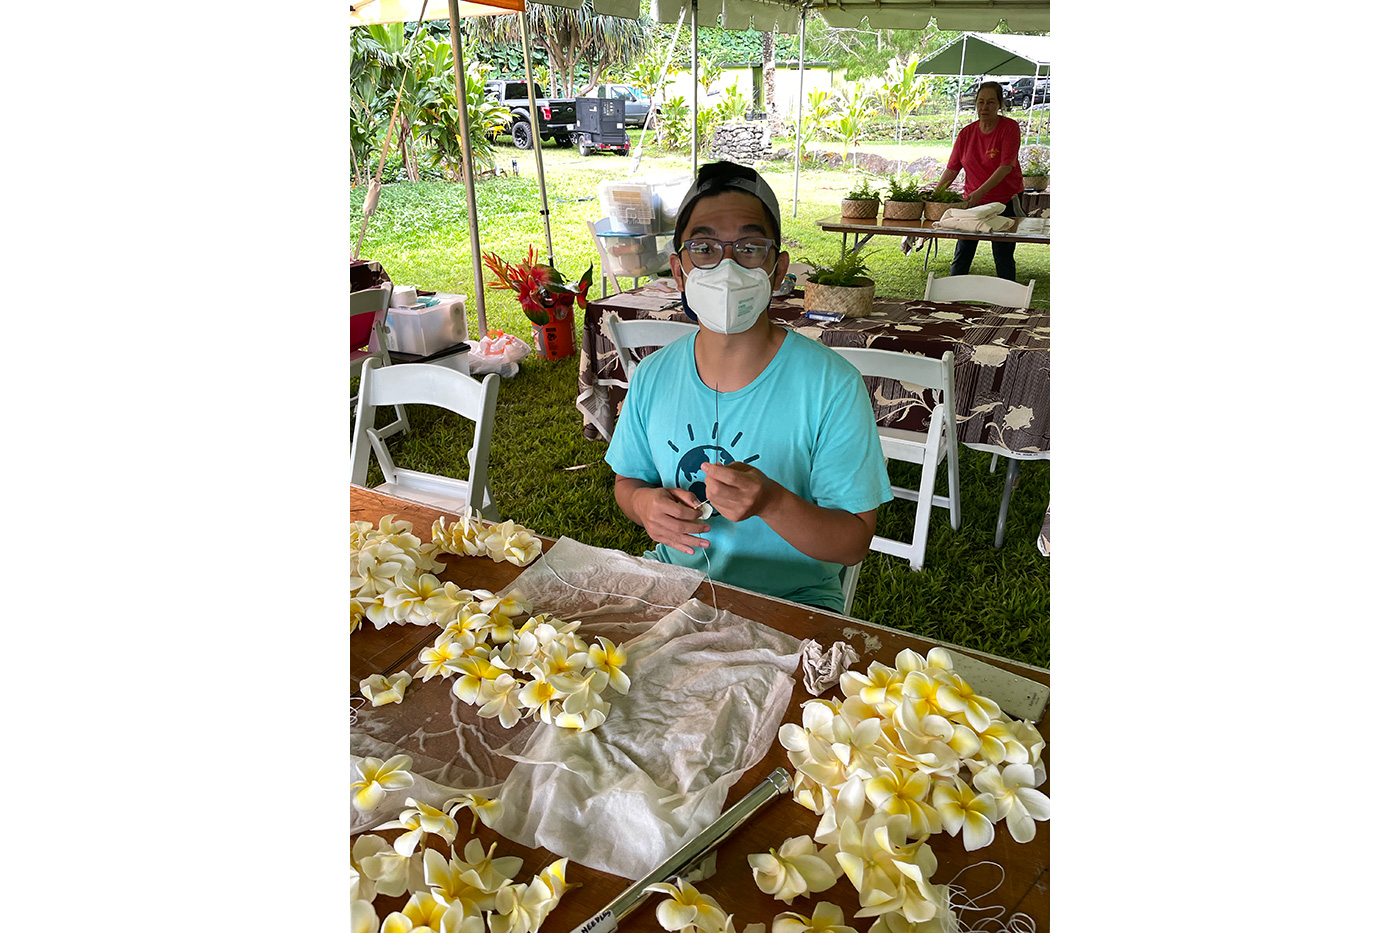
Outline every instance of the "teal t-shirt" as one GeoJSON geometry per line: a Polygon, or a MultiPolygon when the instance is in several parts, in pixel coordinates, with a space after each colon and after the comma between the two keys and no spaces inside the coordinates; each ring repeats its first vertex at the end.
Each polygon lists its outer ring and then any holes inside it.
{"type": "MultiPolygon", "coordinates": [[[[821,506],[857,513],[870,510],[892,498],[869,395],[858,370],[835,352],[800,334],[788,332],[775,357],[755,380],[740,390],[718,394],[700,380],[695,367],[694,336],[679,339],[644,358],[635,371],[605,460],[617,474],[668,488],[686,488],[705,501],[703,462],[747,462],[800,497],[821,506]]],[[[758,516],[735,524],[716,512],[708,519],[710,547],[689,555],[660,543],[644,556],[709,572],[717,581],[836,611],[842,610],[838,563],[814,560],[787,543],[758,516]]]]}

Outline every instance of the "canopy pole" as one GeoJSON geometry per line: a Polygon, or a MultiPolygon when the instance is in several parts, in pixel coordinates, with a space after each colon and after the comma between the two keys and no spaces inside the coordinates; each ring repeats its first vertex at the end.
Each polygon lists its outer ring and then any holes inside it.
{"type": "MultiPolygon", "coordinates": [[[[660,98],[660,93],[666,84],[674,52],[685,17],[683,8],[679,13],[674,33],[669,46],[657,86],[651,90],[649,109],[643,124],[643,130],[633,154],[629,174],[634,176],[639,169],[648,126],[655,126],[653,116],[657,111],[657,103],[660,98]]],[[[654,139],[659,135],[654,128],[654,139]]]]}
{"type": "Polygon", "coordinates": [[[474,164],[465,104],[464,64],[458,0],[448,0],[450,34],[454,57],[454,74],[460,136],[463,153],[463,171],[468,197],[468,216],[474,278],[474,292],[480,340],[485,340],[487,328],[480,243],[474,184],[474,164]]]}
{"type": "Polygon", "coordinates": [[[540,212],[543,219],[548,260],[551,267],[555,264],[550,226],[545,178],[542,160],[541,143],[538,121],[538,111],[534,86],[529,28],[526,13],[522,10],[518,15],[520,25],[525,72],[525,80],[529,102],[531,131],[542,207],[540,212]]]}
{"type": "Polygon", "coordinates": [[[966,48],[966,33],[963,34],[962,41],[962,45],[960,61],[959,79],[955,92],[955,119],[953,129],[953,137],[955,141],[959,130],[960,112],[961,84],[964,77],[964,71],[966,48]]]}
{"type": "Polygon", "coordinates": [[[698,0],[691,0],[692,56],[692,153],[692,177],[698,177],[698,0]]]}
{"type": "Polygon", "coordinates": [[[802,121],[804,100],[803,89],[804,85],[803,81],[805,64],[805,24],[807,13],[807,8],[803,6],[800,16],[799,39],[799,66],[798,101],[794,158],[794,177],[793,218],[797,218],[797,211],[800,174],[800,164],[802,149],[802,121]]]}

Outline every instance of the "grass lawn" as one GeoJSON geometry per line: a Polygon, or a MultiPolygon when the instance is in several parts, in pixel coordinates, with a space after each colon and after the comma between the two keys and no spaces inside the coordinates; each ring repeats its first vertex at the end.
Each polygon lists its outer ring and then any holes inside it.
{"type": "MultiPolygon", "coordinates": [[[[1036,549],[1035,538],[1049,501],[1049,462],[1025,462],[1012,503],[1004,548],[991,547],[1005,467],[989,475],[989,456],[962,450],[963,527],[953,533],[944,512],[934,510],[925,567],[915,574],[906,563],[872,552],[863,566],[853,614],[882,624],[1049,667],[1049,563],[1036,549]]],[[[548,362],[532,357],[501,388],[489,467],[501,514],[545,534],[638,554],[651,544],[644,532],[621,514],[612,498],[612,474],[603,460],[607,442],[585,440],[575,401],[578,361],[548,362]]],[[[386,185],[360,254],[380,262],[396,283],[473,294],[465,185],[424,182],[386,185]]],[[[581,158],[575,149],[543,149],[556,266],[572,277],[598,258],[582,221],[599,218],[598,182],[627,178],[631,159],[602,154],[581,158]]],[[[508,169],[514,155],[522,174],[486,179],[476,184],[482,250],[514,260],[532,243],[543,253],[544,235],[532,153],[498,146],[497,164],[508,169]]],[[[817,219],[839,212],[840,199],[859,177],[853,172],[803,168],[796,217],[792,217],[793,177],[791,162],[759,165],[784,207],[782,240],[793,258],[824,262],[840,256],[840,239],[819,230],[817,219]]],[[[412,430],[389,441],[397,462],[405,467],[462,477],[462,455],[470,444],[469,427],[456,416],[417,406],[408,406],[412,430]]],[[[892,237],[863,251],[884,295],[910,297],[923,295],[923,254],[902,255],[892,237]]],[[[530,325],[509,292],[486,289],[486,309],[490,325],[530,341],[530,325]]],[[[1017,247],[1018,280],[1036,279],[1033,306],[1049,307],[1049,247],[1017,247]]],[[[913,503],[895,502],[881,508],[878,533],[907,539],[912,525],[913,503]]],[[[690,172],[690,155],[646,151],[638,177],[690,172]]],[[[350,244],[358,236],[363,188],[350,192],[350,244]]],[[[891,463],[891,482],[917,487],[917,470],[905,464],[891,463]]],[[[994,274],[989,248],[981,246],[971,271],[976,274],[994,274]]],[[[929,267],[945,275],[952,251],[945,243],[929,267]]],[[[371,484],[381,480],[371,464],[371,484]]]]}

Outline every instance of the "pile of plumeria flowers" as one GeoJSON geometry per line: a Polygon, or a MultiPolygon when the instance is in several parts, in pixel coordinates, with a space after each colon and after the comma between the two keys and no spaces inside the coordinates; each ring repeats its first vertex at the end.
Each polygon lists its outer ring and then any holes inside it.
{"type": "MultiPolygon", "coordinates": [[[[949,652],[935,647],[923,656],[907,649],[897,655],[895,668],[873,662],[864,674],[849,670],[839,680],[843,700],[814,699],[803,704],[803,724],[784,723],[778,735],[796,771],[794,799],[821,817],[814,834],[786,839],[778,848],[748,857],[757,887],[787,904],[832,888],[843,874],[857,890],[861,907],[855,918],[877,917],[866,933],[939,933],[957,928],[948,903],[948,887],[930,883],[938,862],[927,840],[934,833],[960,834],[967,851],[991,844],[996,823],[1003,820],[1013,839],[1024,844],[1035,837],[1035,822],[1049,819],[1049,797],[1036,789],[1047,777],[1041,756],[1045,743],[1033,724],[1005,717],[996,702],[979,695],[953,669],[949,652]]],[[[715,900],[682,881],[650,888],[669,895],[656,912],[664,929],[686,933],[734,933],[733,920],[715,900]]],[[[788,911],[775,918],[772,933],[853,933],[838,906],[820,900],[809,915],[788,911]]],[[[749,924],[744,933],[761,930],[761,925],[749,924]]]]}
{"type": "Polygon", "coordinates": [[[612,705],[603,696],[609,690],[625,695],[630,689],[625,652],[606,637],[586,642],[575,633],[581,622],[564,622],[543,611],[532,615],[532,606],[515,591],[500,596],[488,590],[466,590],[433,575],[446,567],[434,558],[441,553],[489,557],[524,567],[542,552],[540,541],[533,533],[508,521],[489,525],[476,518],[449,524],[441,517],[432,527],[432,544],[424,546],[408,522],[395,522],[393,515],[383,517],[377,530],[369,521],[351,524],[351,631],[367,619],[379,629],[391,623],[437,625],[443,632],[418,655],[422,666],[413,674],[373,675],[360,682],[361,692],[375,706],[401,702],[412,679],[455,678],[451,687],[456,697],[479,708],[479,714],[511,729],[524,717],[565,728],[589,732],[604,721],[612,705]]]}
{"type": "MultiPolygon", "coordinates": [[[[527,882],[514,882],[524,860],[516,856],[494,858],[495,844],[485,850],[477,838],[467,841],[460,856],[452,848],[459,829],[455,816],[465,806],[473,812],[473,832],[478,819],[489,827],[501,810],[498,801],[469,796],[447,800],[441,810],[408,798],[399,818],[379,825],[374,830],[402,829],[391,845],[378,835],[361,834],[351,850],[351,933],[413,933],[425,930],[441,933],[535,933],[571,885],[564,881],[568,859],[555,860],[527,882]],[[390,912],[381,922],[372,903],[377,896],[397,897],[412,892],[402,910],[390,912]],[[448,857],[423,844],[421,857],[416,853],[426,833],[438,835],[448,843],[448,857]]],[[[386,761],[366,757],[357,764],[362,779],[352,785],[356,809],[373,810],[389,791],[412,786],[411,757],[399,754],[386,761]]]]}

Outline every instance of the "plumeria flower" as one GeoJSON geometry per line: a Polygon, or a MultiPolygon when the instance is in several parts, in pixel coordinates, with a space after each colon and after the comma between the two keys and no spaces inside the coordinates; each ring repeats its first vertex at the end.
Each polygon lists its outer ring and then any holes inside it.
{"type": "Polygon", "coordinates": [[[786,839],[778,849],[770,849],[768,853],[749,854],[748,859],[756,883],[760,890],[789,905],[795,897],[825,891],[836,884],[838,868],[834,860],[834,850],[829,847],[825,857],[815,846],[811,837],[805,835],[786,839]]]}
{"type": "Polygon", "coordinates": [[[520,698],[520,686],[518,681],[508,673],[503,673],[491,680],[485,680],[481,682],[477,700],[480,706],[480,715],[484,718],[498,718],[503,727],[512,728],[520,719],[522,706],[520,698]]]}
{"type": "Polygon", "coordinates": [[[401,912],[396,911],[385,917],[380,933],[436,933],[448,908],[434,899],[430,893],[418,892],[413,894],[401,912]]]}
{"type": "Polygon", "coordinates": [[[365,832],[357,838],[352,851],[352,862],[362,880],[359,886],[360,896],[371,900],[378,894],[394,897],[400,896],[410,889],[418,890],[424,886],[422,865],[419,861],[399,854],[389,843],[379,836],[365,832]]]}
{"type": "Polygon", "coordinates": [[[360,549],[355,556],[350,578],[350,589],[358,595],[372,598],[383,594],[393,587],[401,577],[415,573],[417,565],[414,556],[387,542],[376,542],[360,549]]]}
{"type": "Polygon", "coordinates": [[[661,926],[669,931],[680,931],[692,928],[700,933],[721,933],[728,921],[727,916],[712,897],[701,893],[683,879],[677,878],[677,884],[661,883],[650,885],[644,890],[668,895],[668,899],[661,901],[657,906],[656,915],[661,926]]]}
{"type": "Polygon", "coordinates": [[[605,637],[599,637],[594,645],[589,648],[589,662],[607,677],[609,685],[620,694],[625,695],[630,691],[630,677],[622,670],[627,661],[627,656],[624,650],[605,637]]]}
{"type": "Polygon", "coordinates": [[[548,679],[537,679],[525,686],[520,693],[521,705],[539,722],[552,723],[562,696],[548,679]]]}
{"type": "Polygon", "coordinates": [[[453,694],[466,703],[477,703],[481,693],[481,686],[508,672],[496,666],[485,649],[477,648],[461,657],[444,662],[443,667],[461,674],[453,683],[453,694]]]}
{"type": "Polygon", "coordinates": [[[526,884],[513,884],[505,886],[497,893],[495,915],[488,918],[492,933],[536,933],[568,887],[564,880],[564,875],[567,859],[559,859],[526,884]]]}
{"type": "Polygon", "coordinates": [[[505,809],[501,800],[490,798],[475,794],[468,794],[465,798],[461,798],[461,802],[450,808],[448,812],[454,816],[463,807],[467,807],[473,816],[471,831],[475,833],[478,820],[489,828],[493,826],[505,809]]]}
{"type": "Polygon", "coordinates": [[[436,933],[485,933],[486,924],[481,914],[475,911],[468,913],[463,903],[457,902],[448,906],[440,920],[436,933]]]}
{"type": "Polygon", "coordinates": [[[980,737],[980,750],[982,759],[991,764],[1000,764],[1004,762],[1015,764],[1026,764],[1029,760],[1029,751],[1021,742],[1014,724],[1003,719],[994,719],[980,737]]]}
{"type": "Polygon", "coordinates": [[[351,788],[355,793],[351,800],[356,809],[365,812],[375,809],[383,800],[388,791],[406,788],[413,784],[413,777],[409,770],[412,766],[412,758],[407,755],[401,754],[392,757],[386,761],[368,756],[355,764],[363,780],[352,783],[351,788]]]}
{"type": "Polygon", "coordinates": [[[439,624],[443,629],[443,633],[452,637],[464,646],[464,651],[468,651],[478,643],[471,620],[478,614],[479,605],[474,602],[468,602],[463,605],[456,616],[449,619],[440,619],[439,624]]]}
{"type": "Polygon", "coordinates": [[[406,575],[393,587],[382,596],[385,607],[392,610],[396,620],[418,625],[428,625],[435,624],[435,614],[427,608],[425,603],[442,589],[442,584],[433,574],[424,572],[416,576],[406,575]]]}
{"type": "Polygon", "coordinates": [[[867,672],[863,674],[857,671],[847,671],[841,675],[840,684],[843,695],[847,697],[859,696],[864,703],[878,707],[897,698],[902,682],[902,675],[898,670],[873,661],[867,672]]]}
{"type": "Polygon", "coordinates": [[[462,589],[450,581],[446,581],[424,602],[424,609],[431,617],[434,623],[445,628],[448,623],[456,619],[463,607],[476,603],[470,591],[462,589]]]}
{"type": "Polygon", "coordinates": [[[947,679],[937,690],[937,700],[940,707],[951,713],[962,713],[970,727],[980,733],[987,729],[992,719],[1001,715],[1000,707],[991,699],[977,695],[971,686],[956,673],[949,673],[944,675],[947,679]]]}
{"type": "Polygon", "coordinates": [[[998,808],[995,800],[990,793],[978,794],[957,776],[948,781],[940,781],[933,787],[932,800],[942,820],[944,829],[951,835],[956,835],[961,829],[963,842],[966,851],[972,851],[990,845],[994,836],[994,823],[997,818],[998,808]]]}
{"type": "Polygon", "coordinates": [[[896,911],[881,914],[869,929],[868,933],[944,933],[958,927],[947,906],[948,894],[946,885],[929,885],[935,893],[935,898],[939,912],[931,919],[919,922],[912,922],[896,911]]]}
{"type": "Polygon", "coordinates": [[[374,674],[360,681],[360,691],[363,696],[370,700],[373,707],[399,703],[403,700],[405,692],[413,678],[406,670],[387,676],[374,674]]]}
{"type": "Polygon", "coordinates": [[[1028,763],[1039,766],[1042,752],[1045,745],[1045,740],[1032,723],[1024,721],[1014,721],[1014,727],[1019,741],[1028,750],[1028,763]]]}
{"type": "Polygon", "coordinates": [[[918,921],[930,919],[938,912],[929,880],[937,869],[937,860],[927,843],[907,843],[909,823],[906,817],[876,814],[859,827],[853,820],[842,824],[836,859],[859,893],[862,907],[856,917],[876,916],[891,911],[900,911],[908,919],[918,921]]]}
{"type": "Polygon", "coordinates": [[[443,667],[445,662],[456,659],[464,653],[464,646],[451,635],[445,632],[435,640],[434,645],[421,650],[417,659],[425,664],[412,676],[426,681],[438,677],[448,678],[452,671],[443,667]]]}
{"type": "Polygon", "coordinates": [[[367,543],[368,536],[375,526],[371,522],[365,521],[352,521],[350,524],[350,550],[357,551],[367,543]]]}
{"type": "Polygon", "coordinates": [[[843,912],[839,906],[824,901],[817,904],[810,917],[792,912],[780,913],[774,920],[772,933],[856,933],[855,929],[844,924],[843,912]]]}
{"type": "Polygon", "coordinates": [[[464,867],[460,869],[469,882],[493,897],[501,888],[510,883],[523,866],[523,859],[516,856],[493,857],[497,844],[493,842],[489,849],[484,849],[479,839],[474,838],[469,840],[463,848],[461,863],[464,867]]]}
{"type": "Polygon", "coordinates": [[[1017,842],[1024,843],[1032,840],[1036,834],[1035,820],[1049,820],[1049,797],[1035,789],[1036,779],[1034,768],[1027,764],[1009,764],[999,771],[996,765],[989,765],[973,777],[973,784],[980,790],[992,796],[998,806],[998,817],[1005,819],[1008,830],[1017,842]]]}
{"type": "Polygon", "coordinates": [[[580,678],[567,674],[553,675],[548,681],[564,696],[559,710],[554,717],[555,725],[584,732],[591,731],[604,721],[611,705],[602,699],[600,691],[595,689],[594,682],[603,678],[600,672],[594,672],[580,678]]]}
{"type": "Polygon", "coordinates": [[[429,848],[424,850],[423,859],[424,882],[429,886],[431,895],[440,903],[448,907],[460,902],[463,907],[472,909],[474,913],[491,909],[495,902],[494,891],[484,891],[479,885],[479,878],[468,866],[454,855],[450,861],[434,849],[429,848]]]}
{"type": "Polygon", "coordinates": [[[507,594],[489,597],[481,600],[481,611],[491,614],[497,614],[512,618],[530,613],[532,606],[518,590],[513,590],[507,594]]]}
{"type": "Polygon", "coordinates": [[[354,632],[359,629],[365,617],[366,613],[367,604],[374,602],[352,596],[350,600],[350,632],[354,632]]]}
{"type": "Polygon", "coordinates": [[[825,844],[833,844],[839,842],[842,826],[847,823],[864,824],[868,813],[864,779],[857,777],[851,777],[842,784],[830,805],[823,810],[818,826],[813,835],[816,841],[825,844]]]}
{"type": "Polygon", "coordinates": [[[938,676],[929,674],[923,671],[915,671],[907,675],[902,686],[902,701],[894,713],[896,720],[919,719],[932,715],[942,715],[953,711],[942,708],[938,701],[938,692],[948,684],[938,676]]]}
{"type": "Polygon", "coordinates": [[[498,562],[507,562],[523,568],[542,553],[542,542],[530,530],[517,525],[512,521],[507,520],[494,526],[483,542],[487,552],[492,559],[498,562]]]}
{"type": "Polygon", "coordinates": [[[941,830],[941,819],[936,809],[925,801],[931,784],[929,775],[920,771],[907,771],[893,767],[880,768],[875,777],[865,782],[865,794],[877,812],[892,815],[903,815],[909,818],[911,834],[918,836],[924,836],[941,830]]]}
{"type": "Polygon", "coordinates": [[[379,919],[370,900],[358,899],[351,902],[351,933],[375,933],[379,928],[379,919]]]}
{"type": "Polygon", "coordinates": [[[439,835],[450,844],[455,838],[458,828],[456,821],[451,816],[432,806],[418,802],[411,798],[405,798],[408,808],[401,812],[399,819],[381,824],[376,830],[399,828],[407,830],[395,839],[393,847],[400,855],[409,856],[413,854],[425,832],[439,835]]]}

